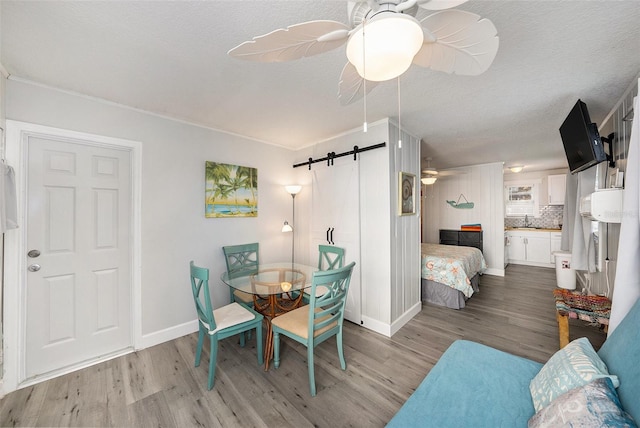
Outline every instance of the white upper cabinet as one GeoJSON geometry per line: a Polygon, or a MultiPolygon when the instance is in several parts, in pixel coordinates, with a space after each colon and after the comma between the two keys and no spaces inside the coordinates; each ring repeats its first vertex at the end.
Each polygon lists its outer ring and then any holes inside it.
{"type": "Polygon", "coordinates": [[[556,175],[548,175],[548,205],[564,205],[565,196],[566,178],[566,174],[560,174],[556,175]]]}

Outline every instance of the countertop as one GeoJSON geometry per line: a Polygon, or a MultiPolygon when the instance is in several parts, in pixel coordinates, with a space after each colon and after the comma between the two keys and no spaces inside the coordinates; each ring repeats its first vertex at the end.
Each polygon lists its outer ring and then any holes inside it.
{"type": "Polygon", "coordinates": [[[545,228],[523,227],[505,227],[504,231],[523,231],[544,232],[561,232],[562,228],[545,228]]]}

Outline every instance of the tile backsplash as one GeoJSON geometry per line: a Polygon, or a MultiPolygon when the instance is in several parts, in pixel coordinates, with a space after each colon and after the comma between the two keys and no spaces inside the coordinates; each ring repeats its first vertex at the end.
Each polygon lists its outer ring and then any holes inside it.
{"type": "MultiPolygon", "coordinates": [[[[533,227],[550,228],[557,228],[561,227],[563,218],[563,205],[549,205],[545,206],[540,206],[540,217],[535,217],[529,216],[529,226],[533,227]]],[[[505,227],[525,227],[525,218],[524,217],[509,217],[504,219],[504,223],[505,227]]]]}

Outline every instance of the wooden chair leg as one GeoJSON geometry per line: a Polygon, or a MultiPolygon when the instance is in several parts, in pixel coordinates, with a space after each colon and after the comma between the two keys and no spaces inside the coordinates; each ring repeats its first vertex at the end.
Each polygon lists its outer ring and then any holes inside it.
{"type": "Polygon", "coordinates": [[[342,370],[346,370],[346,362],[344,358],[343,346],[342,337],[342,330],[340,330],[336,336],[336,340],[338,353],[341,367],[342,370]]]}
{"type": "Polygon", "coordinates": [[[559,334],[560,349],[566,346],[569,342],[569,319],[568,315],[563,315],[557,312],[557,320],[558,324],[559,334]]]}
{"type": "Polygon", "coordinates": [[[313,344],[308,344],[307,347],[308,371],[310,390],[311,396],[316,396],[316,389],[314,369],[314,349],[313,344]]]}
{"type": "Polygon", "coordinates": [[[217,358],[218,342],[217,338],[210,337],[210,356],[209,369],[208,386],[208,390],[211,390],[213,388],[215,375],[216,363],[217,358]]]}
{"type": "Polygon", "coordinates": [[[195,367],[197,367],[200,365],[201,355],[204,340],[205,334],[204,330],[203,329],[201,325],[199,328],[199,334],[196,352],[195,361],[195,367]]]}

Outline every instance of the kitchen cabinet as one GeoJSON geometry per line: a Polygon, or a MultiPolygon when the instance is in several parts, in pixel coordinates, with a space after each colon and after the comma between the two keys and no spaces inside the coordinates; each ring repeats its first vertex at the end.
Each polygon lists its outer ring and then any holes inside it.
{"type": "Polygon", "coordinates": [[[536,266],[551,267],[551,245],[550,232],[546,231],[525,231],[516,230],[507,232],[507,238],[509,259],[509,263],[518,264],[523,264],[536,266]]]}
{"type": "Polygon", "coordinates": [[[551,250],[550,249],[550,238],[548,233],[544,232],[533,232],[533,235],[525,237],[526,260],[530,262],[541,263],[549,263],[551,250]]]}
{"type": "Polygon", "coordinates": [[[562,250],[561,249],[561,232],[551,232],[550,235],[550,246],[551,252],[550,259],[550,263],[555,263],[555,259],[554,252],[562,250]]]}
{"type": "Polygon", "coordinates": [[[525,240],[522,236],[509,232],[508,235],[507,245],[509,246],[508,252],[509,258],[509,262],[512,263],[519,261],[525,261],[526,259],[525,240]]]}
{"type": "Polygon", "coordinates": [[[547,180],[548,186],[548,205],[564,205],[565,196],[566,180],[566,174],[559,174],[557,175],[549,175],[547,180]]]}

